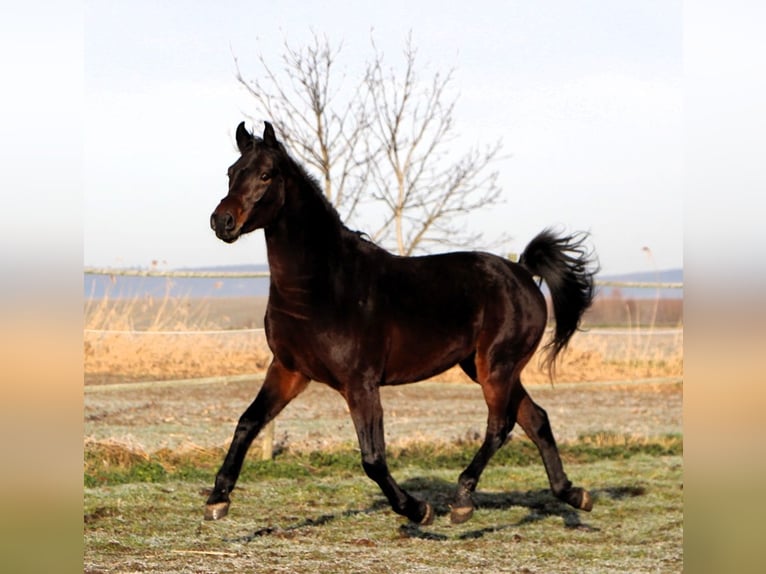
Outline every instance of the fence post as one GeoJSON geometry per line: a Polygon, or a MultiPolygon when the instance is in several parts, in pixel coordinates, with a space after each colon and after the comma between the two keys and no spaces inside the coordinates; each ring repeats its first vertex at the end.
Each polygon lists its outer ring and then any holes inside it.
{"type": "Polygon", "coordinates": [[[273,458],[275,427],[275,421],[271,420],[262,430],[262,447],[261,460],[265,461],[274,459],[273,458]]]}

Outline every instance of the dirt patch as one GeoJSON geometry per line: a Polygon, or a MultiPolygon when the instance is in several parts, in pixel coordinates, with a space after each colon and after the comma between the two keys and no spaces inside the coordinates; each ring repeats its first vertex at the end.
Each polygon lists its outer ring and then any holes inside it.
{"type": "MultiPolygon", "coordinates": [[[[216,447],[228,444],[238,419],[257,393],[261,380],[187,385],[121,387],[117,390],[88,390],[85,395],[85,436],[92,440],[117,440],[149,452],[164,448],[178,449],[191,446],[216,447]]],[[[579,436],[601,432],[646,436],[681,433],[683,386],[680,382],[665,381],[656,383],[591,385],[571,384],[529,386],[530,394],[548,413],[555,435],[559,441],[576,440],[579,436]]],[[[479,386],[472,383],[438,383],[432,381],[382,389],[387,439],[390,445],[404,446],[412,442],[452,442],[484,436],[487,409],[479,386]]],[[[321,450],[355,443],[355,435],[345,403],[340,395],[325,385],[312,383],[306,391],[287,406],[277,419],[275,436],[278,447],[304,451],[321,450]]]]}

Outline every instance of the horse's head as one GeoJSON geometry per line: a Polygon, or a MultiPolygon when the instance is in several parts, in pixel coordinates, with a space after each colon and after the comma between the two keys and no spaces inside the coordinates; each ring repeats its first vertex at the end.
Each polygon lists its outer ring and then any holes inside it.
{"type": "Polygon", "coordinates": [[[246,130],[244,121],[236,129],[236,140],[241,156],[228,170],[229,188],[227,196],[222,199],[210,217],[210,223],[218,238],[229,243],[234,242],[241,235],[266,226],[272,221],[284,203],[285,187],[282,171],[284,165],[285,151],[277,140],[272,125],[266,121],[262,139],[256,138],[246,130]]]}

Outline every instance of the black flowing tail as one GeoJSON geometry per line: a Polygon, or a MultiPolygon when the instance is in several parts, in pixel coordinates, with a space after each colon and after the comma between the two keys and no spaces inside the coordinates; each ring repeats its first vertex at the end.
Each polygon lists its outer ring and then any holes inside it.
{"type": "Polygon", "coordinates": [[[598,270],[598,265],[592,259],[592,255],[583,244],[589,235],[582,233],[559,237],[550,229],[545,229],[528,244],[518,262],[534,275],[538,276],[544,280],[550,290],[555,321],[555,329],[553,337],[545,347],[546,355],[544,364],[553,376],[556,357],[565,348],[573,334],[577,331],[584,312],[591,305],[594,295],[594,276],[598,270]]]}

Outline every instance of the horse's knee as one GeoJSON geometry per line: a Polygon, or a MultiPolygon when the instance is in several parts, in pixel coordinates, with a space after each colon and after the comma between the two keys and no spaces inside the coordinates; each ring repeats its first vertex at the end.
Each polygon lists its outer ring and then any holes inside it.
{"type": "Polygon", "coordinates": [[[385,478],[388,474],[388,469],[385,460],[379,457],[363,457],[362,466],[367,476],[375,482],[379,482],[385,478]]]}

